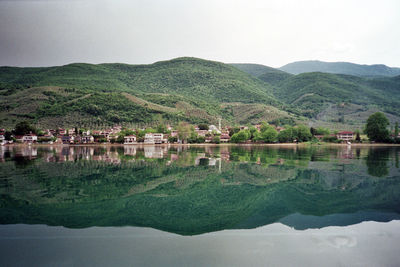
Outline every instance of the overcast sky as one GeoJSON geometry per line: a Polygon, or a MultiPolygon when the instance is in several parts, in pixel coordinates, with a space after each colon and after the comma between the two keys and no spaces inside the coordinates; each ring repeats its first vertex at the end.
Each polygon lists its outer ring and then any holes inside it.
{"type": "Polygon", "coordinates": [[[257,63],[275,67],[299,60],[347,61],[363,64],[384,64],[395,67],[400,67],[400,0],[326,0],[236,0],[67,0],[0,0],[0,65],[21,66],[43,66],[60,65],[76,62],[101,63],[106,62],[120,62],[132,64],[150,63],[182,56],[190,56],[230,63],[257,63]]]}

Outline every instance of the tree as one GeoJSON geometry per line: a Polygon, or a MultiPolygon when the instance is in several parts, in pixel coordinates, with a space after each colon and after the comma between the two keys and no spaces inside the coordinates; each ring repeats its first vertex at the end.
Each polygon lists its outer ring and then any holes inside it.
{"type": "Polygon", "coordinates": [[[220,142],[220,137],[218,136],[213,136],[212,143],[219,144],[220,142]]]}
{"type": "Polygon", "coordinates": [[[297,138],[299,142],[303,142],[311,140],[312,136],[310,130],[307,126],[303,125],[299,125],[297,129],[297,138]]]}
{"type": "Polygon", "coordinates": [[[270,128],[268,127],[272,127],[266,122],[262,122],[261,124],[260,131],[263,132],[267,130],[268,129],[270,128]]]}
{"type": "Polygon", "coordinates": [[[10,141],[12,140],[12,132],[8,131],[6,131],[4,135],[5,140],[10,141]]]}
{"type": "Polygon", "coordinates": [[[171,143],[176,143],[178,141],[176,136],[169,136],[168,138],[168,142],[171,143]]]}
{"type": "Polygon", "coordinates": [[[315,128],[311,127],[310,130],[310,131],[312,135],[313,136],[317,134],[317,130],[315,128]]]}
{"type": "Polygon", "coordinates": [[[200,131],[201,130],[209,130],[209,126],[205,123],[200,124],[198,126],[200,131]]]}
{"type": "Polygon", "coordinates": [[[239,132],[240,131],[240,127],[235,126],[235,127],[230,128],[229,131],[229,135],[231,138],[234,134],[239,132]]]}
{"type": "Polygon", "coordinates": [[[377,112],[373,114],[367,119],[367,121],[364,132],[367,134],[368,138],[372,141],[380,142],[384,142],[388,141],[389,137],[389,132],[387,128],[389,124],[389,121],[385,115],[381,112],[377,112]]]}
{"type": "Polygon", "coordinates": [[[236,143],[242,143],[247,141],[250,137],[250,132],[245,130],[242,130],[237,133],[233,134],[231,138],[231,142],[236,143]]]}
{"type": "Polygon", "coordinates": [[[250,138],[252,140],[254,140],[255,136],[257,135],[258,131],[254,126],[251,126],[249,129],[251,135],[250,138]]]}
{"type": "Polygon", "coordinates": [[[276,130],[274,128],[270,127],[261,133],[261,137],[262,141],[266,142],[267,143],[272,143],[276,141],[277,139],[278,134],[276,130]]]}
{"type": "Polygon", "coordinates": [[[177,127],[178,135],[179,139],[182,140],[183,143],[187,142],[188,138],[190,137],[193,130],[192,129],[193,127],[189,124],[185,122],[180,122],[177,127]]]}
{"type": "Polygon", "coordinates": [[[282,143],[293,142],[293,141],[296,137],[295,138],[295,133],[293,127],[287,127],[286,129],[279,132],[278,137],[277,137],[279,142],[282,143]]]}
{"type": "Polygon", "coordinates": [[[36,129],[32,126],[27,121],[23,121],[18,123],[17,123],[15,127],[14,134],[17,135],[23,135],[31,133],[36,133],[36,129]]]}
{"type": "Polygon", "coordinates": [[[360,131],[358,130],[356,130],[356,136],[355,141],[357,142],[361,142],[360,131]]]}
{"type": "Polygon", "coordinates": [[[162,133],[164,134],[168,132],[166,131],[168,131],[166,126],[163,124],[159,124],[157,127],[156,131],[158,132],[156,133],[162,133]]]}
{"type": "Polygon", "coordinates": [[[398,139],[399,131],[399,126],[397,121],[395,124],[394,135],[395,140],[397,137],[398,139]]]}
{"type": "Polygon", "coordinates": [[[330,130],[328,128],[318,127],[319,128],[315,129],[315,134],[318,135],[328,135],[330,134],[330,130]]]}

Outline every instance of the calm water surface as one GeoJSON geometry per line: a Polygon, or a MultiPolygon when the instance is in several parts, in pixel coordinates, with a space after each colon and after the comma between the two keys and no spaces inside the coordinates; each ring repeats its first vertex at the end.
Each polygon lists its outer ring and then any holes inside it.
{"type": "Polygon", "coordinates": [[[400,147],[254,147],[244,146],[188,147],[128,146],[114,147],[106,146],[70,147],[66,146],[44,147],[0,147],[0,266],[218,266],[396,266],[400,265],[400,147]]]}

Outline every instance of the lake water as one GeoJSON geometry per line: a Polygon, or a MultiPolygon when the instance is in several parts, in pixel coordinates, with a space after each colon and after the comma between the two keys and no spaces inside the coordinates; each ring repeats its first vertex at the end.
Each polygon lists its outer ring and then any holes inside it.
{"type": "Polygon", "coordinates": [[[400,147],[298,147],[226,146],[188,147],[134,146],[83,146],[21,147],[0,147],[0,266],[272,266],[400,266],[400,147]]]}

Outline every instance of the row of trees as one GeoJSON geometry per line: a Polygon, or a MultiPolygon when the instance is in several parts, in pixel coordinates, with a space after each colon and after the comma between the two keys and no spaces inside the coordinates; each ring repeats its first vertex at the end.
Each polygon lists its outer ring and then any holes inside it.
{"type": "Polygon", "coordinates": [[[281,142],[281,143],[297,141],[298,142],[303,142],[310,141],[313,136],[309,128],[303,125],[300,125],[295,127],[289,126],[283,130],[278,133],[276,129],[266,123],[263,123],[259,132],[255,127],[251,127],[248,129],[236,131],[234,129],[231,138],[231,142],[236,143],[242,143],[250,140],[253,142],[261,142],[268,143],[281,142]]]}

